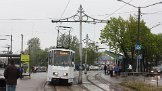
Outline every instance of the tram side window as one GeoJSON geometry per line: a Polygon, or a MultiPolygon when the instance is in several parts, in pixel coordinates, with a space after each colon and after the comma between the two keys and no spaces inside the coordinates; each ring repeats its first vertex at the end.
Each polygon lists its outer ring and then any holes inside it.
{"type": "Polygon", "coordinates": [[[49,55],[48,61],[49,59],[49,64],[52,64],[52,54],[50,50],[49,55]]]}
{"type": "Polygon", "coordinates": [[[72,62],[72,66],[74,66],[75,59],[75,55],[76,54],[72,53],[72,60],[71,64],[72,62]]]}
{"type": "Polygon", "coordinates": [[[53,59],[54,63],[55,66],[60,66],[60,62],[62,58],[61,59],[60,52],[61,51],[56,50],[54,54],[54,61],[53,59]]]}

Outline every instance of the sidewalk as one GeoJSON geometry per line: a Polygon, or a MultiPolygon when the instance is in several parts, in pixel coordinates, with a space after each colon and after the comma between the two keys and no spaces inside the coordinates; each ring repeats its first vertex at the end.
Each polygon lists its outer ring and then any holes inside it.
{"type": "Polygon", "coordinates": [[[148,84],[155,85],[156,87],[158,82],[158,85],[158,86],[162,86],[162,76],[161,78],[160,76],[157,83],[157,78],[158,77],[151,77],[137,76],[127,76],[123,77],[123,76],[114,77],[110,77],[110,75],[105,75],[103,71],[101,74],[101,76],[102,78],[113,84],[118,84],[125,80],[133,79],[136,80],[142,81],[148,84]]]}

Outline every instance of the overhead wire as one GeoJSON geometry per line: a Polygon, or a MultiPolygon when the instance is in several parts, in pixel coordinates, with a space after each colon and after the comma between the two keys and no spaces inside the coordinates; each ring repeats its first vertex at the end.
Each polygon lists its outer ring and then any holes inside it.
{"type": "Polygon", "coordinates": [[[142,16],[145,15],[151,15],[159,13],[162,13],[162,11],[157,11],[157,12],[145,13],[141,13],[141,18],[142,20],[143,17],[142,16]]]}
{"type": "Polygon", "coordinates": [[[143,15],[153,14],[162,13],[162,11],[156,11],[158,12],[146,13],[140,13],[143,15]]]}
{"type": "Polygon", "coordinates": [[[11,20],[15,21],[13,20],[17,21],[18,19],[18,21],[22,20],[22,21],[26,20],[30,21],[31,20],[49,20],[49,18],[46,18],[42,19],[44,18],[40,19],[30,19],[20,18],[22,19],[18,18],[20,19],[16,18],[11,19],[7,18],[9,19],[0,19],[1,20],[11,20]]]}
{"type": "Polygon", "coordinates": [[[94,16],[104,16],[108,15],[121,14],[126,14],[134,12],[137,12],[135,11],[132,11],[128,12],[123,12],[111,14],[107,14],[99,15],[91,15],[94,16]]]}
{"type": "MultiPolygon", "coordinates": [[[[12,19],[0,19],[1,20],[13,20],[18,21],[16,20],[20,21],[19,20],[25,21],[23,20],[48,20],[52,18],[49,18],[45,19],[47,18],[42,19],[44,18],[40,19],[26,19],[24,18],[20,19],[14,18],[12,19]]],[[[64,14],[71,0],[69,0],[64,10],[61,15],[61,19],[64,14]]]]}
{"type": "MultiPolygon", "coordinates": [[[[112,15],[116,12],[123,8],[123,7],[127,5],[128,4],[125,4],[113,12],[108,16],[107,16],[104,18],[102,19],[105,19],[112,15]]],[[[128,3],[132,2],[134,0],[130,0],[128,3]]]]}
{"type": "MultiPolygon", "coordinates": [[[[70,3],[71,0],[69,0],[66,5],[61,15],[59,20],[61,20],[68,7],[70,3]]],[[[59,24],[59,25],[60,26],[62,23],[59,24]]]]}
{"type": "Polygon", "coordinates": [[[67,9],[67,7],[68,7],[71,0],[69,0],[65,8],[64,7],[64,11],[62,13],[60,18],[62,18],[62,17],[67,9]]]}

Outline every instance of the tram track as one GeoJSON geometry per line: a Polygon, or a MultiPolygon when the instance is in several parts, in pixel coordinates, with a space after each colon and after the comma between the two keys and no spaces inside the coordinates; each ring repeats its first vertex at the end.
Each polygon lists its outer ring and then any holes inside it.
{"type": "MultiPolygon", "coordinates": [[[[101,78],[101,74],[97,73],[95,76],[96,79],[101,82],[106,84],[106,85],[110,87],[110,89],[113,89],[113,91],[135,91],[126,87],[124,87],[118,84],[113,83],[109,81],[102,77],[101,78]]],[[[116,77],[116,79],[117,79],[117,78],[116,77]]]]}
{"type": "Polygon", "coordinates": [[[100,73],[98,73],[95,75],[95,79],[96,79],[102,83],[105,84],[111,88],[109,89],[114,89],[114,91],[124,91],[120,89],[122,88],[120,86],[109,81],[103,78],[102,78],[100,73]]]}
{"type": "MultiPolygon", "coordinates": [[[[96,73],[96,74],[92,76],[92,74],[88,75],[87,76],[87,81],[91,82],[90,83],[103,91],[108,91],[108,89],[106,89],[99,85],[97,84],[104,84],[105,85],[106,83],[99,81],[100,80],[96,78],[97,76],[100,72],[96,73]],[[92,79],[93,76],[94,79],[92,79]],[[90,75],[91,75],[91,76],[90,77],[90,75]],[[92,80],[93,80],[93,81],[92,82],[92,80]],[[95,81],[94,82],[94,80],[95,80],[95,81]]],[[[105,87],[106,86],[104,86],[104,87],[105,87]]]]}
{"type": "Polygon", "coordinates": [[[44,85],[44,90],[42,91],[74,91],[70,89],[70,86],[57,85],[49,84],[46,82],[44,85]]]}
{"type": "Polygon", "coordinates": [[[42,89],[43,87],[43,91],[48,91],[46,89],[46,85],[49,83],[47,81],[43,84],[42,89]]]}
{"type": "MultiPolygon", "coordinates": [[[[76,83],[71,86],[59,85],[51,85],[47,83],[49,82],[45,82],[44,86],[42,87],[44,87],[44,91],[93,91],[89,89],[82,84],[76,84],[76,83]],[[82,89],[83,90],[78,90],[78,88],[82,89]]],[[[89,86],[90,84],[93,85],[98,89],[101,89],[98,91],[107,91],[109,90],[104,88],[100,85],[102,84],[107,85],[105,86],[110,87],[110,83],[108,82],[100,76],[100,72],[96,73],[92,75],[92,74],[87,75],[86,78],[88,82],[90,82],[89,86]]]]}
{"type": "Polygon", "coordinates": [[[121,86],[117,84],[112,83],[102,77],[101,76],[101,72],[99,72],[93,75],[91,74],[87,76],[87,80],[92,84],[97,87],[103,91],[128,91],[130,91],[125,89],[123,90],[122,86],[121,86]]]}
{"type": "Polygon", "coordinates": [[[85,87],[80,84],[74,84],[70,86],[66,84],[49,84],[48,82],[44,83],[43,90],[44,91],[90,91],[85,88],[83,88],[85,87]]]}
{"type": "Polygon", "coordinates": [[[74,91],[69,87],[71,86],[54,86],[54,91],[74,91]]]}

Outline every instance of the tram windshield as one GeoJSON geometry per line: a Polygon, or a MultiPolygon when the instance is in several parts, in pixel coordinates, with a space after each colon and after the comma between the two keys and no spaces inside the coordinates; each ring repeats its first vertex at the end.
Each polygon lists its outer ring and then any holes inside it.
{"type": "MultiPolygon", "coordinates": [[[[53,62],[49,63],[56,66],[72,66],[72,61],[74,58],[73,59],[74,55],[69,51],[67,51],[55,50],[54,53],[51,53],[54,54],[51,60],[53,62]]],[[[52,56],[53,55],[51,55],[51,56],[52,56]]]]}

